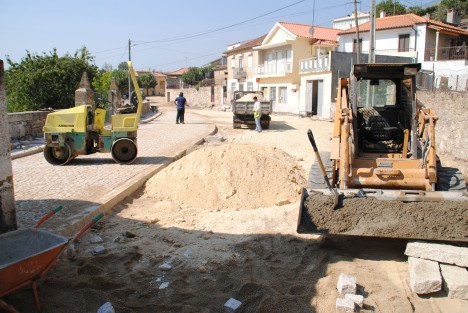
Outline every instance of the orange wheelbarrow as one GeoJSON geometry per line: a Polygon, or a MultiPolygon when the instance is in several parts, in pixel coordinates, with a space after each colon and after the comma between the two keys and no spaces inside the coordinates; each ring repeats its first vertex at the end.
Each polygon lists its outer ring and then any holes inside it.
{"type": "MultiPolygon", "coordinates": [[[[66,246],[76,240],[88,229],[95,223],[104,216],[102,213],[98,215],[72,238],[68,238],[39,228],[42,223],[62,209],[60,205],[45,216],[31,229],[21,229],[0,235],[0,298],[17,290],[28,285],[32,285],[37,310],[40,311],[40,302],[36,282],[46,274],[65,250],[66,246]]],[[[0,299],[0,309],[12,312],[17,312],[14,308],[0,299]]]]}

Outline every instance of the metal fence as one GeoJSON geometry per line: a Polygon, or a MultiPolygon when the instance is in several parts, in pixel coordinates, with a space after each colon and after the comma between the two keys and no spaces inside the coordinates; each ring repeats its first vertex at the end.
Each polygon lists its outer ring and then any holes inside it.
{"type": "Polygon", "coordinates": [[[434,71],[423,70],[417,74],[416,79],[416,85],[419,90],[430,90],[451,91],[468,92],[468,75],[461,74],[443,75],[438,75],[434,71]]]}

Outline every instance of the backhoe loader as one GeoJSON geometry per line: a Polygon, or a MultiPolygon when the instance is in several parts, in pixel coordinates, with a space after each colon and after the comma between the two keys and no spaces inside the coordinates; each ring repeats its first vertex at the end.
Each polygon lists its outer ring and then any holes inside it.
{"type": "MultiPolygon", "coordinates": [[[[454,207],[460,211],[460,220],[455,222],[466,223],[468,206],[465,182],[461,173],[456,169],[443,167],[437,155],[435,132],[438,117],[432,109],[422,107],[417,103],[415,78],[421,64],[355,64],[350,78],[339,78],[337,101],[333,132],[329,149],[330,153],[321,153],[323,163],[321,169],[317,161],[312,165],[308,188],[303,190],[300,207],[298,229],[298,233],[333,234],[374,235],[366,231],[366,227],[376,227],[374,222],[368,223],[363,215],[373,208],[363,205],[359,211],[362,217],[351,217],[359,220],[359,228],[338,230],[333,223],[339,223],[340,213],[346,205],[346,198],[373,197],[382,200],[394,200],[402,203],[415,202],[431,202],[432,208],[438,204],[442,209],[446,203],[458,201],[454,207]],[[335,200],[336,209],[330,203],[330,218],[324,223],[323,213],[312,207],[306,208],[306,200],[318,193],[323,194],[334,195],[341,194],[339,204],[335,200]],[[330,181],[328,190],[324,174],[330,181]]],[[[468,233],[461,237],[452,239],[458,241],[468,241],[468,233]]],[[[422,239],[438,239],[433,235],[423,236],[422,239]]],[[[379,236],[386,237],[387,231],[378,231],[379,236]]],[[[384,224],[388,222],[386,217],[382,217],[380,223],[384,224]]],[[[389,237],[395,237],[389,232],[389,237]]]]}
{"type": "Polygon", "coordinates": [[[45,125],[43,129],[45,142],[44,156],[47,161],[54,165],[65,165],[79,155],[87,155],[99,152],[111,152],[113,160],[121,164],[130,164],[137,158],[137,131],[142,109],[142,99],[139,86],[131,62],[128,62],[128,68],[134,88],[134,102],[130,109],[125,111],[121,110],[121,114],[110,115],[111,111],[99,107],[93,110],[92,105],[82,105],[51,113],[47,117],[45,125]]]}

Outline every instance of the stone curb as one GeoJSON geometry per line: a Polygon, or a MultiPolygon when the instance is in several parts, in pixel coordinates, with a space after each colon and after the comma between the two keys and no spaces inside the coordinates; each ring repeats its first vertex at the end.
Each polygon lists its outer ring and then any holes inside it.
{"type": "Polygon", "coordinates": [[[217,126],[213,124],[213,129],[205,134],[199,139],[195,140],[185,148],[174,156],[169,158],[167,162],[153,166],[145,172],[137,175],[132,179],[122,184],[97,202],[102,204],[93,206],[83,209],[81,213],[70,217],[64,220],[62,224],[63,226],[55,230],[56,232],[66,236],[72,236],[77,233],[96,216],[100,213],[108,213],[113,207],[143,186],[149,178],[150,178],[173,162],[185,156],[188,150],[193,147],[203,143],[205,137],[215,134],[217,130],[217,126]]]}
{"type": "MultiPolygon", "coordinates": [[[[11,153],[11,159],[13,160],[24,157],[34,154],[42,152],[44,150],[44,146],[39,146],[27,150],[15,153],[11,153]]],[[[148,123],[161,116],[162,112],[158,112],[153,116],[147,119],[141,120],[140,119],[140,124],[144,124],[148,123]]]]}

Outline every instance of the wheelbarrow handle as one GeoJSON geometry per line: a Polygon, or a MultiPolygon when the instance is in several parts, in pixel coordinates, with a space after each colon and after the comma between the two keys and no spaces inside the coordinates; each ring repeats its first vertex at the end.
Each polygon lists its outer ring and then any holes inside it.
{"type": "Polygon", "coordinates": [[[71,243],[75,241],[85,232],[93,225],[103,217],[104,215],[102,212],[95,217],[83,228],[70,240],[70,244],[71,243]]]}
{"type": "Polygon", "coordinates": [[[39,220],[34,227],[36,229],[38,229],[40,225],[52,216],[54,215],[62,209],[62,208],[61,204],[53,209],[46,215],[39,220]]]}

